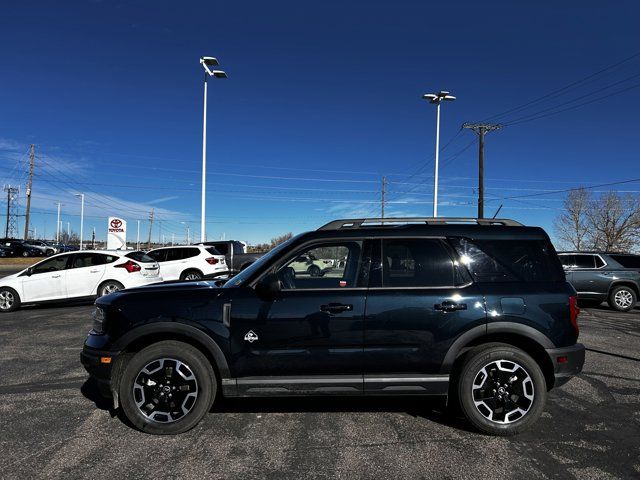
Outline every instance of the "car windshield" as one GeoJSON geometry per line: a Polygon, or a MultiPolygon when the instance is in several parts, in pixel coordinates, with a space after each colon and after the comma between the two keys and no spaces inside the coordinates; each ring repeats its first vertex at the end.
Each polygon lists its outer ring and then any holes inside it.
{"type": "Polygon", "coordinates": [[[286,249],[292,242],[298,238],[298,235],[280,244],[250,265],[250,266],[243,270],[237,275],[224,284],[223,288],[230,288],[237,287],[244,283],[249,278],[251,278],[254,273],[262,268],[262,266],[270,262],[273,258],[278,256],[280,252],[286,249]]]}

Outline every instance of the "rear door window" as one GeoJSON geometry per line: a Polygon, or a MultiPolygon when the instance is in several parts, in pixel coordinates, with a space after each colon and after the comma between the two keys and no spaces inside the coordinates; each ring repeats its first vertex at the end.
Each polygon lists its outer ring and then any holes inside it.
{"type": "Polygon", "coordinates": [[[440,239],[388,239],[383,241],[382,250],[382,287],[451,287],[464,283],[456,271],[456,267],[447,247],[440,239]]]}
{"type": "Polygon", "coordinates": [[[189,247],[191,248],[182,248],[177,250],[180,250],[181,259],[185,259],[195,257],[199,255],[201,251],[197,248],[193,248],[189,247]]]}
{"type": "Polygon", "coordinates": [[[464,238],[452,238],[451,241],[459,256],[459,262],[466,266],[476,282],[486,283],[505,282],[554,282],[565,281],[564,271],[550,242],[545,240],[477,240],[471,241],[464,238]]]}
{"type": "Polygon", "coordinates": [[[156,261],[159,262],[163,262],[167,260],[167,250],[169,249],[158,249],[160,250],[149,251],[147,255],[151,257],[156,261]]]}
{"type": "Polygon", "coordinates": [[[576,254],[574,257],[574,264],[576,268],[590,269],[595,268],[595,264],[594,255],[580,254],[576,254]]]}

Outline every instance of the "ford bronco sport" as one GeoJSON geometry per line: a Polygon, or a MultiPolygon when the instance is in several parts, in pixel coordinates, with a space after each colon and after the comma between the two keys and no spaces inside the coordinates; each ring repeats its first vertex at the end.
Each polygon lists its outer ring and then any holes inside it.
{"type": "Polygon", "coordinates": [[[83,365],[137,429],[156,434],[176,434],[193,428],[211,408],[216,397],[315,395],[428,395],[445,397],[481,432],[511,436],[529,427],[542,413],[548,392],[582,370],[585,346],[576,343],[578,336],[576,292],[566,281],[561,265],[545,231],[509,220],[440,218],[338,220],[281,244],[220,287],[219,282],[174,283],[125,290],[97,299],[92,328],[81,355],[83,365]],[[290,267],[302,255],[312,255],[334,264],[320,277],[290,267]]]}

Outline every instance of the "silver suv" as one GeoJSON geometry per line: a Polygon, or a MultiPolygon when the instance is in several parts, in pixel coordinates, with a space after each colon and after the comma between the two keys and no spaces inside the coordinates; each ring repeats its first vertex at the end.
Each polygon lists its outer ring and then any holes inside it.
{"type": "Polygon", "coordinates": [[[606,300],[611,308],[625,312],[632,310],[636,306],[640,293],[640,267],[638,263],[640,256],[610,253],[592,252],[560,252],[559,257],[565,271],[566,277],[577,291],[579,300],[583,305],[598,305],[606,300]]]}

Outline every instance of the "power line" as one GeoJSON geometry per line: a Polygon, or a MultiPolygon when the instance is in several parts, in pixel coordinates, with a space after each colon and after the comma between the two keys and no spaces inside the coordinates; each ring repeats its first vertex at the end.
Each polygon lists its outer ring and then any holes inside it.
{"type": "Polygon", "coordinates": [[[578,80],[572,82],[560,88],[522,104],[486,118],[482,121],[492,121],[500,117],[502,117],[510,113],[522,110],[529,106],[540,102],[544,100],[556,97],[559,94],[575,86],[583,83],[605,72],[613,69],[640,56],[640,52],[638,52],[620,61],[603,68],[578,80]]]}

